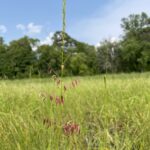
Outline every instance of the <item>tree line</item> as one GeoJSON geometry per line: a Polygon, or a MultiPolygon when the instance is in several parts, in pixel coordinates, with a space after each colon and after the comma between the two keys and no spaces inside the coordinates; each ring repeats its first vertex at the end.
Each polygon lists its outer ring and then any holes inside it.
{"type": "MultiPolygon", "coordinates": [[[[121,26],[123,30],[123,34],[122,38],[118,41],[105,40],[101,42],[99,48],[76,40],[71,37],[66,33],[63,33],[64,35],[65,46],[64,53],[64,75],[68,76],[73,75],[92,75],[102,73],[133,72],[137,72],[150,71],[150,17],[144,12],[140,14],[130,14],[127,18],[123,18],[121,22],[121,26]]],[[[40,41],[37,39],[30,38],[26,36],[19,39],[11,41],[9,44],[5,44],[5,43],[2,37],[0,37],[0,78],[15,78],[38,77],[43,77],[55,74],[58,75],[60,74],[61,59],[61,51],[63,47],[62,34],[62,31],[57,31],[53,36],[53,45],[39,45],[40,41]],[[32,50],[36,47],[36,50],[32,50]]]]}

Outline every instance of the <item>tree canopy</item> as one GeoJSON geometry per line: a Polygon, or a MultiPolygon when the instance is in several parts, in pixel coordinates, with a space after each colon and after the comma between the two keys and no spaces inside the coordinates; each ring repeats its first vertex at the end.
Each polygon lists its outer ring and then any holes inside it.
{"type": "MultiPolygon", "coordinates": [[[[64,75],[91,75],[100,73],[111,72],[109,73],[118,72],[135,72],[150,71],[150,17],[144,12],[140,14],[130,14],[127,18],[123,18],[121,22],[121,26],[124,32],[122,37],[119,41],[113,42],[107,39],[100,42],[100,46],[95,48],[95,46],[82,42],[78,41],[70,36],[66,33],[64,33],[65,50],[64,53],[64,64],[65,66],[64,71],[64,75]]],[[[40,41],[37,39],[30,38],[26,36],[21,38],[17,40],[13,40],[8,44],[5,43],[3,38],[0,36],[0,78],[22,78],[27,77],[38,76],[42,77],[47,76],[54,74],[60,75],[61,59],[61,53],[63,42],[62,31],[56,31],[52,38],[54,44],[50,45],[39,45],[40,41]]]]}

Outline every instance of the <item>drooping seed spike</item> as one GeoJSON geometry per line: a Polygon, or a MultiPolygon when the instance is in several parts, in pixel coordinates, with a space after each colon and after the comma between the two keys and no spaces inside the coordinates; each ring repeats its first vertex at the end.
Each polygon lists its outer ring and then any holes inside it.
{"type": "Polygon", "coordinates": [[[67,88],[64,84],[64,91],[67,91],[67,88]]]}
{"type": "Polygon", "coordinates": [[[65,97],[61,96],[61,104],[64,104],[64,98],[65,97]]]}
{"type": "Polygon", "coordinates": [[[51,95],[49,96],[51,97],[49,97],[51,101],[55,98],[51,95]]]}
{"type": "Polygon", "coordinates": [[[63,127],[64,134],[69,136],[70,135],[76,134],[80,134],[80,126],[78,124],[69,122],[70,123],[66,123],[63,127]]]}

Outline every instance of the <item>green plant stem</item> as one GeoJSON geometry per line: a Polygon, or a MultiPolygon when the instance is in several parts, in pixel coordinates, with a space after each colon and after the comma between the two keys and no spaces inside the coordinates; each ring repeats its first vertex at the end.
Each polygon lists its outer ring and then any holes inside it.
{"type": "Polygon", "coordinates": [[[62,9],[62,42],[61,57],[61,96],[63,96],[63,79],[64,65],[64,56],[65,42],[65,38],[66,24],[66,0],[61,1],[63,2],[62,9]]]}

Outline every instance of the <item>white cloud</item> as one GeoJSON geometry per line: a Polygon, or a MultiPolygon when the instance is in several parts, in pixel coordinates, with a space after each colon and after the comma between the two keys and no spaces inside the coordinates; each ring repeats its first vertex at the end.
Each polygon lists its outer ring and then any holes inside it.
{"type": "Polygon", "coordinates": [[[24,35],[25,34],[30,35],[37,34],[41,33],[42,29],[42,26],[40,25],[35,25],[34,23],[30,23],[27,25],[20,24],[16,25],[16,27],[17,29],[22,31],[24,35]]]}
{"type": "Polygon", "coordinates": [[[19,25],[16,25],[16,27],[19,31],[20,30],[24,31],[26,29],[25,25],[21,24],[17,24],[19,25]]]}
{"type": "Polygon", "coordinates": [[[42,26],[40,25],[36,25],[33,23],[29,23],[27,27],[28,34],[36,34],[41,33],[42,29],[42,26]]]}
{"type": "Polygon", "coordinates": [[[110,40],[111,43],[114,43],[118,41],[119,39],[116,37],[111,37],[110,40]]]}
{"type": "Polygon", "coordinates": [[[41,40],[40,45],[52,45],[53,43],[52,36],[53,38],[54,33],[53,32],[49,33],[49,35],[43,40],[41,40]]]}
{"type": "Polygon", "coordinates": [[[53,39],[52,38],[54,34],[53,32],[50,32],[48,36],[43,40],[40,41],[40,42],[33,46],[32,44],[31,46],[33,51],[36,51],[37,50],[39,46],[44,45],[50,45],[50,47],[53,43],[53,39]]]}
{"type": "Polygon", "coordinates": [[[4,33],[3,34],[7,32],[7,30],[6,26],[2,25],[0,25],[0,33],[4,33]]]}
{"type": "Polygon", "coordinates": [[[150,15],[150,4],[149,0],[123,0],[125,1],[119,0],[113,0],[108,6],[104,8],[103,13],[100,8],[100,10],[96,10],[96,12],[93,12],[93,16],[95,17],[90,17],[80,20],[77,21],[77,23],[71,24],[69,27],[69,34],[78,39],[89,43],[92,44],[98,43],[98,42],[104,40],[102,39],[108,38],[110,39],[115,37],[117,40],[122,33],[122,30],[120,26],[122,17],[126,17],[130,14],[135,13],[140,13],[144,11],[145,12],[149,15],[150,15]]]}
{"type": "Polygon", "coordinates": [[[101,45],[100,41],[99,43],[95,44],[95,48],[97,48],[101,46],[101,45]]]}

